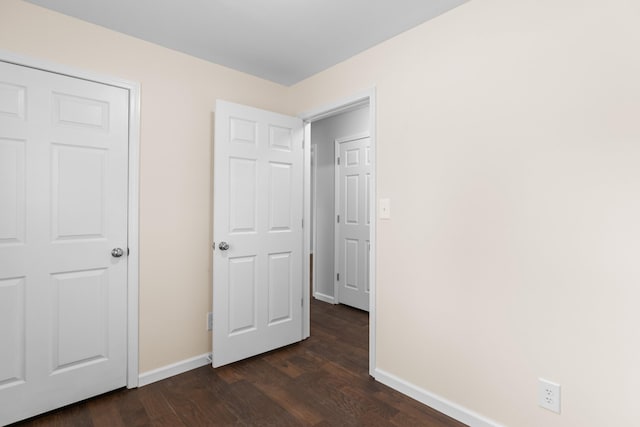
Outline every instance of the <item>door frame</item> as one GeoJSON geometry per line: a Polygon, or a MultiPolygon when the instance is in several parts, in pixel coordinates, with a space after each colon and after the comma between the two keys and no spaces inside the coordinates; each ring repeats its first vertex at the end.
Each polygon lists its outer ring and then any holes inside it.
{"type": "MultiPolygon", "coordinates": [[[[317,219],[317,199],[316,195],[317,191],[317,156],[316,147],[309,143],[310,151],[310,188],[309,192],[310,198],[310,216],[308,220],[311,230],[310,229],[311,240],[309,245],[310,247],[310,253],[315,256],[317,255],[316,247],[317,237],[317,229],[316,225],[317,219]]],[[[310,288],[311,296],[315,295],[316,291],[316,275],[315,264],[315,260],[310,257],[310,276],[311,284],[310,288]]]]}
{"type": "Polygon", "coordinates": [[[139,83],[91,72],[49,61],[26,56],[0,49],[0,61],[78,79],[109,85],[127,90],[129,94],[128,116],[129,120],[128,145],[128,223],[127,229],[129,254],[127,260],[127,388],[134,388],[138,386],[139,378],[139,366],[138,362],[139,350],[138,344],[139,338],[138,326],[139,322],[139,186],[140,110],[140,87],[139,83]]]}
{"type": "MultiPolygon", "coordinates": [[[[337,217],[340,213],[340,199],[342,195],[340,179],[340,170],[337,164],[337,160],[340,156],[340,144],[370,138],[370,132],[368,131],[345,137],[341,137],[334,140],[334,217],[337,217]]],[[[334,304],[340,304],[339,291],[340,285],[337,279],[337,274],[340,270],[339,266],[340,256],[339,227],[345,223],[342,222],[338,223],[334,223],[334,272],[333,276],[334,280],[334,304]]],[[[370,222],[369,227],[371,227],[371,217],[370,222]]],[[[370,204],[370,213],[372,208],[370,204]]],[[[369,199],[372,199],[371,194],[369,199]]]]}
{"type": "MultiPolygon", "coordinates": [[[[371,247],[369,269],[370,284],[369,337],[369,375],[375,378],[376,366],[376,254],[377,250],[376,233],[377,216],[376,201],[377,190],[376,121],[376,86],[372,88],[326,105],[319,108],[298,114],[304,123],[304,224],[310,224],[311,176],[310,148],[311,144],[311,124],[319,120],[354,110],[368,104],[369,108],[369,130],[371,161],[371,195],[370,202],[371,222],[369,231],[371,247]]],[[[304,300],[303,317],[303,339],[310,336],[310,245],[312,226],[307,226],[304,230],[304,265],[303,296],[304,300]]]]}

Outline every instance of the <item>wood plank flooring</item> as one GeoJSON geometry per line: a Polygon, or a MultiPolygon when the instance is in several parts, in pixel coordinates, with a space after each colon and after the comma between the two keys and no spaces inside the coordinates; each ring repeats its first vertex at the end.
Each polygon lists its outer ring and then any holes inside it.
{"type": "Polygon", "coordinates": [[[152,426],[190,427],[195,426],[398,426],[463,427],[464,425],[373,380],[368,374],[368,313],[340,305],[335,306],[313,300],[312,305],[312,337],[301,343],[214,370],[210,365],[133,390],[119,390],[48,413],[14,425],[18,427],[55,426],[107,426],[111,427],[152,426]]]}

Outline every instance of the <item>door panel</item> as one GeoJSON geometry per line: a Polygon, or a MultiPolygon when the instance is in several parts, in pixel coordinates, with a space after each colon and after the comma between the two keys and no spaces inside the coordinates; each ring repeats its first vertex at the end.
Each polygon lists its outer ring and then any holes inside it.
{"type": "Polygon", "coordinates": [[[11,64],[0,61],[0,234],[0,425],[16,421],[126,385],[127,355],[127,258],[112,258],[111,248],[127,248],[128,90],[11,64]]]}
{"type": "Polygon", "coordinates": [[[229,335],[235,335],[248,331],[256,330],[257,326],[256,321],[257,316],[256,264],[255,256],[243,257],[229,258],[228,263],[228,268],[229,280],[228,284],[229,294],[229,335]]]}
{"type": "Polygon", "coordinates": [[[26,88],[27,87],[7,82],[0,82],[0,114],[20,120],[24,120],[25,116],[26,96],[26,88]]]}
{"type": "Polygon", "coordinates": [[[109,122],[109,103],[99,100],[86,98],[62,93],[53,93],[53,108],[54,120],[58,125],[76,126],[93,128],[105,131],[108,130],[109,122]]]}
{"type": "Polygon", "coordinates": [[[292,229],[291,218],[292,202],[291,198],[293,193],[292,184],[292,165],[283,163],[269,162],[269,171],[270,175],[269,184],[269,232],[283,231],[290,232],[292,229]]]}
{"type": "Polygon", "coordinates": [[[364,310],[369,310],[369,263],[370,189],[370,181],[369,138],[360,138],[340,142],[336,142],[336,214],[339,219],[336,225],[336,269],[338,273],[336,277],[337,301],[364,310]]]}
{"type": "Polygon", "coordinates": [[[359,183],[360,177],[356,174],[354,175],[348,175],[344,177],[343,195],[345,207],[344,220],[347,224],[359,226],[360,215],[358,210],[359,206],[359,183]]]}
{"type": "Polygon", "coordinates": [[[257,165],[255,160],[251,159],[245,159],[229,158],[229,184],[230,190],[229,207],[230,233],[255,232],[257,227],[257,165]]]}
{"type": "Polygon", "coordinates": [[[24,222],[25,214],[25,140],[0,138],[0,182],[4,183],[0,188],[0,223],[0,245],[12,243],[24,243],[25,235],[25,226],[24,222]]]}
{"type": "Polygon", "coordinates": [[[105,174],[106,160],[108,152],[102,149],[69,146],[53,143],[52,148],[51,181],[52,189],[52,210],[53,240],[70,240],[104,238],[106,225],[105,174]]]}
{"type": "Polygon", "coordinates": [[[269,300],[268,315],[268,324],[271,326],[279,322],[289,321],[292,319],[291,302],[293,284],[292,279],[293,268],[291,252],[283,253],[269,254],[268,258],[269,262],[268,269],[269,274],[268,289],[269,300]]]}
{"type": "Polygon", "coordinates": [[[7,388],[25,382],[25,355],[24,348],[26,332],[25,327],[25,277],[0,280],[0,335],[3,339],[2,343],[6,350],[0,353],[0,389],[7,388]]]}
{"type": "Polygon", "coordinates": [[[52,275],[53,299],[53,321],[51,327],[52,331],[53,353],[52,365],[54,374],[65,369],[77,369],[86,363],[102,359],[106,359],[109,346],[107,333],[108,319],[107,294],[108,284],[105,268],[100,270],[79,271],[52,275]]]}
{"type": "Polygon", "coordinates": [[[358,270],[360,257],[359,254],[360,241],[356,239],[345,238],[343,241],[345,246],[344,253],[345,274],[344,275],[344,287],[349,288],[354,290],[358,290],[362,278],[361,278],[358,270]]]}
{"type": "Polygon", "coordinates": [[[222,101],[216,103],[214,163],[214,239],[217,245],[225,241],[230,247],[225,251],[215,245],[213,283],[213,366],[219,366],[299,341],[302,336],[302,266],[303,236],[302,232],[303,186],[302,123],[299,119],[222,101]]]}

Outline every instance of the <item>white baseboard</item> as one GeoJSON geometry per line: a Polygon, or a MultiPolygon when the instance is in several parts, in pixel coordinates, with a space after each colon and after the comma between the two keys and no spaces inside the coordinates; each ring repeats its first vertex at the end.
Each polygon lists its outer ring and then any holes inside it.
{"type": "Polygon", "coordinates": [[[315,292],[313,296],[317,299],[324,302],[332,304],[336,304],[335,298],[333,296],[329,296],[318,292],[315,292]]]}
{"type": "Polygon", "coordinates": [[[473,427],[504,427],[504,426],[457,404],[412,384],[380,369],[374,369],[374,378],[378,381],[420,402],[458,421],[473,427]]]}
{"type": "Polygon", "coordinates": [[[208,353],[165,366],[157,369],[145,372],[139,375],[138,384],[138,388],[167,378],[210,364],[211,364],[211,354],[208,353]]]}
{"type": "MultiPolygon", "coordinates": [[[[506,427],[498,423],[433,393],[423,389],[381,369],[377,368],[373,372],[376,380],[446,415],[472,427],[506,427]]],[[[203,366],[211,364],[211,354],[207,353],[140,374],[138,381],[138,388],[203,366]]],[[[330,303],[334,303],[334,298],[320,294],[315,294],[317,299],[330,303]]]]}

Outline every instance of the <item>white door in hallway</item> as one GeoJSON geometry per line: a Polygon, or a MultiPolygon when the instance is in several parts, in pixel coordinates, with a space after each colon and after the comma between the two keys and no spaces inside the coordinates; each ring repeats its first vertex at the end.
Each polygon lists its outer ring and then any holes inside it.
{"type": "Polygon", "coordinates": [[[302,340],[303,227],[303,129],[301,119],[218,100],[215,112],[214,181],[213,344],[213,366],[217,367],[302,340]]]}
{"type": "Polygon", "coordinates": [[[127,284],[128,94],[127,90],[0,61],[0,426],[124,386],[127,368],[127,284]]]}
{"type": "Polygon", "coordinates": [[[359,137],[336,141],[336,193],[336,278],[337,302],[368,311],[370,290],[369,285],[370,239],[370,201],[371,181],[370,141],[369,137],[359,137]]]}

